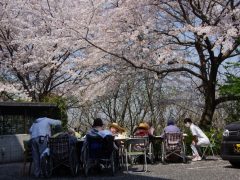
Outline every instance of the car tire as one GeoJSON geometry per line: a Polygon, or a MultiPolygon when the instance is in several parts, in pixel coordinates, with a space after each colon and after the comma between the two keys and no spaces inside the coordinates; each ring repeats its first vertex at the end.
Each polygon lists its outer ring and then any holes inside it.
{"type": "Polygon", "coordinates": [[[229,161],[233,167],[235,167],[240,168],[240,161],[229,161]]]}

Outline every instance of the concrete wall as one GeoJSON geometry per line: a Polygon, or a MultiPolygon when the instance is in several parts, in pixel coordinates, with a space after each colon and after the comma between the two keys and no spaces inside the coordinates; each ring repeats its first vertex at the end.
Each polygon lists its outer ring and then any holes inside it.
{"type": "Polygon", "coordinates": [[[23,142],[25,140],[29,140],[30,138],[29,134],[18,134],[14,135],[1,135],[0,138],[0,163],[4,163],[13,162],[23,161],[23,153],[24,149],[23,142]]]}

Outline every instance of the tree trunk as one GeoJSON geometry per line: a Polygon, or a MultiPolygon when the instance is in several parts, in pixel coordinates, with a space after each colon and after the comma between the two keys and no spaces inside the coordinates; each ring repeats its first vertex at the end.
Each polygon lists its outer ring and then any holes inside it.
{"type": "Polygon", "coordinates": [[[214,113],[216,106],[216,79],[218,70],[218,66],[219,67],[217,63],[214,64],[213,62],[217,62],[213,60],[212,59],[212,63],[211,70],[209,76],[209,80],[205,79],[203,82],[204,93],[205,103],[203,111],[200,122],[200,127],[206,130],[210,130],[210,129],[212,126],[212,121],[214,113]]]}
{"type": "Polygon", "coordinates": [[[210,129],[212,126],[212,121],[215,109],[215,106],[213,102],[212,103],[213,99],[211,98],[206,98],[204,109],[202,114],[199,126],[204,129],[206,130],[210,130],[210,129]]]}

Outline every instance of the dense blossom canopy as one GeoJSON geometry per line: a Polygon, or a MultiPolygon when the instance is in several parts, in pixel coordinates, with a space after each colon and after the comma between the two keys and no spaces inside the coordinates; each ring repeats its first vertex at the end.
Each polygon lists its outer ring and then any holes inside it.
{"type": "Polygon", "coordinates": [[[28,0],[3,0],[0,4],[0,39],[1,75],[5,82],[1,89],[6,91],[10,89],[23,91],[32,98],[39,99],[39,94],[50,93],[58,93],[64,95],[83,97],[88,100],[101,95],[111,87],[115,88],[114,83],[120,75],[130,74],[137,69],[148,70],[157,76],[171,72],[181,71],[186,72],[204,81],[211,79],[210,72],[214,60],[218,61],[217,66],[225,60],[238,55],[239,52],[235,51],[239,45],[240,25],[240,2],[232,0],[205,0],[201,1],[197,0],[140,0],[136,1],[128,0],[47,0],[32,1],[28,0]],[[8,88],[12,86],[16,88],[8,88]]]}

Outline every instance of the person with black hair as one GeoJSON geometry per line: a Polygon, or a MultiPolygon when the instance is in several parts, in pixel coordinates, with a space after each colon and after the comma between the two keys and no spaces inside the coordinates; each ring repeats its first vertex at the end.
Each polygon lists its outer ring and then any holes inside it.
{"type": "Polygon", "coordinates": [[[96,120],[95,118],[92,126],[92,129],[88,131],[87,135],[94,136],[101,136],[103,138],[108,135],[112,135],[112,134],[110,130],[106,130],[104,129],[104,125],[102,119],[100,118],[96,118],[96,120]]]}
{"type": "Polygon", "coordinates": [[[193,137],[191,146],[193,154],[193,158],[192,161],[197,161],[201,160],[201,147],[202,145],[206,145],[210,144],[210,143],[209,139],[199,127],[192,123],[192,120],[189,118],[185,118],[184,121],[185,126],[189,128],[191,132],[193,137]]]}
{"type": "MultiPolygon", "coordinates": [[[[84,140],[83,145],[81,152],[81,161],[84,162],[86,154],[87,151],[91,152],[92,156],[96,156],[97,157],[101,155],[102,152],[105,155],[110,155],[110,152],[113,150],[114,146],[114,137],[111,132],[110,130],[106,130],[105,131],[103,122],[101,118],[95,118],[92,127],[87,133],[84,140]],[[87,148],[89,144],[93,143],[93,141],[96,141],[94,145],[87,148]],[[99,140],[100,137],[100,142],[99,140]]],[[[96,167],[101,169],[101,166],[99,162],[96,167]]]]}

